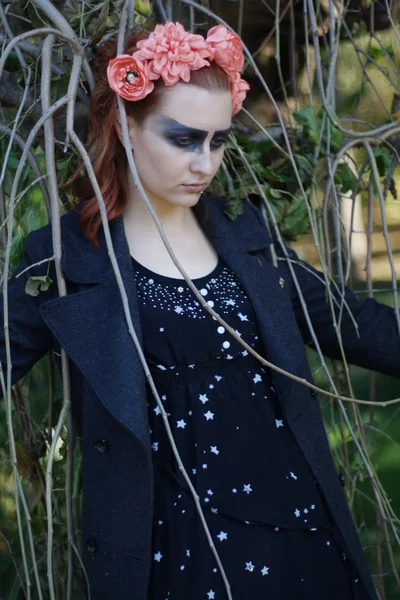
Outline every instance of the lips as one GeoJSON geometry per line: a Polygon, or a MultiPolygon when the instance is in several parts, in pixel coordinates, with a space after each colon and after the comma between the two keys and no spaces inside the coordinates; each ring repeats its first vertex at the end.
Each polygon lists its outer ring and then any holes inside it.
{"type": "Polygon", "coordinates": [[[201,190],[208,186],[207,185],[206,183],[196,183],[192,184],[184,184],[184,187],[195,190],[201,190]]]}

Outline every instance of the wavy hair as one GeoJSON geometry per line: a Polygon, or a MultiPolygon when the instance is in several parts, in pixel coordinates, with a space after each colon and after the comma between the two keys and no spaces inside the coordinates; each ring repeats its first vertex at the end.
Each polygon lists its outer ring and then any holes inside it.
{"type": "MultiPolygon", "coordinates": [[[[118,136],[115,125],[118,105],[117,96],[108,83],[106,70],[109,61],[117,55],[117,43],[109,41],[97,50],[95,60],[92,66],[96,82],[89,104],[87,148],[105,204],[108,222],[123,213],[128,202],[128,164],[125,149],[118,136]]],[[[100,211],[93,187],[87,174],[82,175],[82,166],[80,166],[68,183],[72,186],[77,203],[75,207],[80,213],[80,227],[82,232],[92,243],[94,247],[99,248],[97,237],[102,224],[100,211]]],[[[209,66],[191,72],[190,84],[212,91],[229,91],[230,85],[228,75],[213,61],[209,66]]],[[[141,124],[152,111],[159,105],[166,87],[161,78],[155,82],[155,88],[146,98],[135,102],[124,101],[127,116],[134,117],[136,123],[141,124]]],[[[131,54],[136,51],[136,43],[148,35],[134,33],[128,38],[124,53],[131,54]]]]}

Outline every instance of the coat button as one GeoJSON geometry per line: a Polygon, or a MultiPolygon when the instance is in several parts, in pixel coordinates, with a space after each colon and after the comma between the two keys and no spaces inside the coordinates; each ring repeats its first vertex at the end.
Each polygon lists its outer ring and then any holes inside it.
{"type": "Polygon", "coordinates": [[[97,545],[95,541],[92,539],[87,539],[85,543],[86,547],[87,550],[91,553],[95,553],[97,549],[97,545]]]}
{"type": "Polygon", "coordinates": [[[339,473],[339,475],[338,475],[340,483],[342,486],[343,488],[345,485],[345,478],[343,473],[339,473]]]}
{"type": "Polygon", "coordinates": [[[102,438],[98,438],[94,443],[94,448],[100,453],[104,453],[106,452],[108,448],[108,444],[106,440],[102,438]]]}

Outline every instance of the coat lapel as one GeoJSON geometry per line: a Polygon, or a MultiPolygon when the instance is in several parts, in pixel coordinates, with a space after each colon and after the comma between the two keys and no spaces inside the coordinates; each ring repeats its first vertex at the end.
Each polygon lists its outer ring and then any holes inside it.
{"type": "MultiPolygon", "coordinates": [[[[107,251],[104,234],[100,234],[100,250],[95,250],[80,232],[78,222],[78,213],[62,216],[62,267],[66,281],[79,284],[80,291],[50,300],[41,305],[40,312],[47,325],[76,366],[81,371],[110,414],[148,446],[150,441],[145,398],[145,380],[134,344],[129,332],[117,283],[107,251]]],[[[117,260],[127,295],[133,325],[142,347],[142,334],[133,268],[121,216],[110,223],[110,231],[117,260]]]]}

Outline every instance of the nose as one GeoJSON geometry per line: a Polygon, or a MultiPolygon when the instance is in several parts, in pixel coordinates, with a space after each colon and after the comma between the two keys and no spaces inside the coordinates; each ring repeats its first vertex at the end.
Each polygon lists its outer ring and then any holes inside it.
{"type": "Polygon", "coordinates": [[[210,148],[205,145],[201,148],[201,151],[194,153],[194,155],[191,166],[191,171],[200,175],[204,177],[208,177],[213,175],[214,169],[211,154],[210,148]]]}

